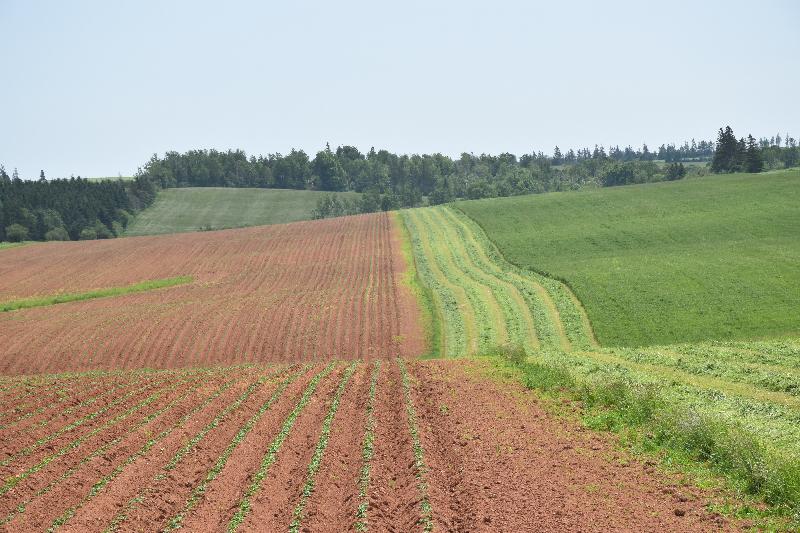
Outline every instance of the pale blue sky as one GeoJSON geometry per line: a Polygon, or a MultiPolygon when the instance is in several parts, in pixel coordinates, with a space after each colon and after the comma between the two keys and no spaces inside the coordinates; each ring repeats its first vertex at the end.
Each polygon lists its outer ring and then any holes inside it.
{"type": "Polygon", "coordinates": [[[800,4],[793,1],[735,2],[469,2],[347,2],[52,1],[0,0],[0,163],[30,179],[42,168],[49,177],[131,174],[155,152],[196,148],[242,148],[252,154],[282,152],[296,146],[312,154],[325,145],[352,144],[366,151],[371,146],[403,153],[526,152],[587,145],[679,142],[693,137],[711,139],[719,126],[729,122],[737,134],[773,135],[787,131],[800,138],[800,4]]]}

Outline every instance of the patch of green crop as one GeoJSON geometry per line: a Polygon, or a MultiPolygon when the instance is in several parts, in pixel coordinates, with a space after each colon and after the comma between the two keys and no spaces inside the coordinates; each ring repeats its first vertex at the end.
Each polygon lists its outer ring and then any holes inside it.
{"type": "Polygon", "coordinates": [[[0,312],[6,312],[31,308],[92,299],[124,295],[191,283],[194,279],[190,276],[175,277],[157,280],[146,281],[126,286],[100,289],[78,293],[65,293],[48,296],[14,300],[0,303],[0,312]]]}

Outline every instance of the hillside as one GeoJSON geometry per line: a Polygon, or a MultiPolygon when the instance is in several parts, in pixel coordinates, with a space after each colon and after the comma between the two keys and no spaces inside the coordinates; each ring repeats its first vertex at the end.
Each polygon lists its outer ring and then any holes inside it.
{"type": "Polygon", "coordinates": [[[327,194],[340,194],[357,198],[357,193],[330,193],[315,191],[249,188],[228,188],[206,187],[202,188],[174,188],[161,190],[153,205],[139,214],[133,223],[125,232],[125,236],[147,235],[196,231],[205,228],[219,229],[284,223],[311,219],[311,214],[319,198],[327,194]]]}
{"type": "Polygon", "coordinates": [[[634,346],[716,339],[744,339],[791,335],[800,332],[800,197],[800,171],[794,170],[753,175],[737,174],[674,182],[455,203],[456,207],[478,222],[510,262],[565,280],[584,304],[600,344],[634,346]]]}

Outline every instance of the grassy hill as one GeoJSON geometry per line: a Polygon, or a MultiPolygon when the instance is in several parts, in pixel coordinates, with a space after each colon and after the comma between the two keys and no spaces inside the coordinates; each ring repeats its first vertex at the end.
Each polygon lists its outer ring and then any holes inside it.
{"type": "MultiPolygon", "coordinates": [[[[319,198],[328,193],[315,191],[236,188],[210,188],[184,188],[168,189],[161,191],[153,205],[139,214],[124,234],[131,236],[195,231],[209,227],[217,229],[284,223],[310,219],[319,198]]],[[[357,198],[357,193],[334,193],[357,198]]]]}
{"type": "Polygon", "coordinates": [[[583,302],[600,344],[631,346],[688,342],[710,339],[746,339],[800,334],[800,171],[792,170],[754,175],[724,175],[684,181],[509,198],[461,202],[454,205],[479,223],[510,262],[565,280],[583,302]]]}

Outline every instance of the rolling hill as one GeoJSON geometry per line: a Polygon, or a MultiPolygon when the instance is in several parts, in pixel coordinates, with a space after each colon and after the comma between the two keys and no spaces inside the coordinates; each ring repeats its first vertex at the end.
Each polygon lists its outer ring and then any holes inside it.
{"type": "Polygon", "coordinates": [[[683,181],[455,203],[456,207],[479,223],[509,262],[566,281],[586,308],[598,341],[603,345],[637,346],[718,339],[748,339],[796,335],[800,330],[800,179],[800,170],[756,174],[733,174],[683,181]]]}
{"type": "Polygon", "coordinates": [[[318,199],[327,194],[338,194],[344,197],[357,198],[358,193],[331,193],[315,191],[248,188],[229,188],[208,187],[204,188],[178,188],[161,190],[152,206],[138,214],[134,222],[125,232],[126,236],[148,235],[197,231],[203,229],[220,229],[284,223],[312,219],[312,210],[316,207],[318,199]]]}

